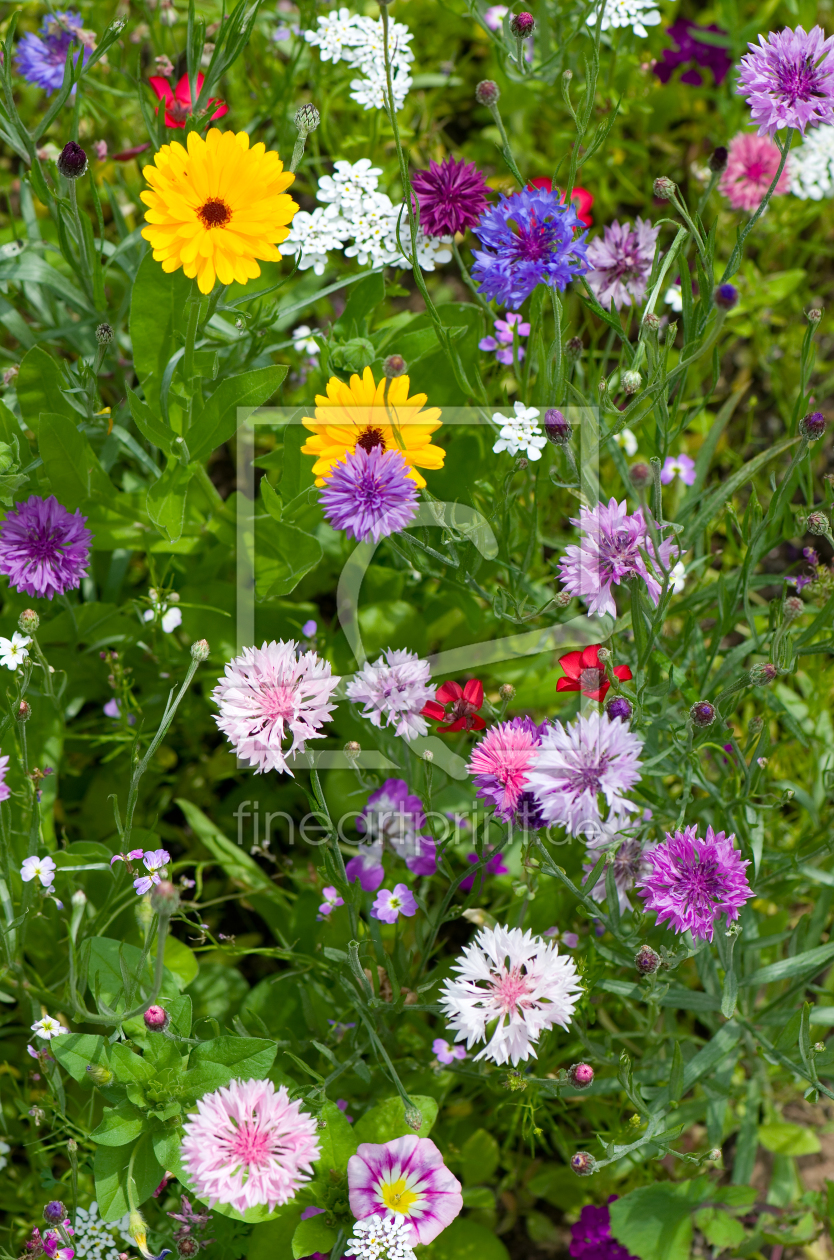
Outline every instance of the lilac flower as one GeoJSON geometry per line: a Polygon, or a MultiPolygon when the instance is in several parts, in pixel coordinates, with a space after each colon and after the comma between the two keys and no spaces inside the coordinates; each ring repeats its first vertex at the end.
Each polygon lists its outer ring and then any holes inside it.
{"type": "Polygon", "coordinates": [[[585,232],[573,238],[581,226],[575,207],[561,204],[559,192],[526,188],[513,196],[502,195],[497,206],[487,209],[474,230],[485,248],[472,251],[476,260],[471,272],[485,296],[509,307],[519,306],[540,282],[564,290],[572,278],[587,271],[585,232]]]}
{"type": "Polygon", "coordinates": [[[724,37],[727,33],[715,24],[701,26],[688,19],[679,19],[667,28],[666,34],[677,46],[676,50],[666,49],[654,67],[654,72],[663,83],[668,82],[674,70],[680,65],[691,65],[681,76],[681,82],[697,87],[704,82],[698,66],[711,70],[716,87],[723,82],[733,62],[726,48],[706,42],[699,37],[699,32],[710,32],[724,37]]]}
{"type": "Polygon", "coordinates": [[[371,910],[371,916],[389,924],[395,923],[401,913],[405,917],[411,917],[417,912],[417,904],[413,894],[405,884],[399,883],[391,890],[383,889],[379,892],[371,910]]]}
{"type": "Polygon", "coordinates": [[[344,1113],[346,1121],[349,1123],[353,1123],[355,1119],[351,1116],[346,1114],[347,1113],[348,1101],[341,1099],[337,1099],[336,1102],[337,1107],[344,1113]]]}
{"type": "Polygon", "coordinates": [[[601,816],[598,798],[604,796],[611,815],[632,812],[637,808],[625,795],[640,779],[642,742],[624,722],[593,712],[566,726],[556,722],[544,732],[532,769],[528,773],[529,785],[547,823],[563,826],[571,835],[590,834],[596,836],[600,830],[601,816]]]}
{"type": "MultiPolygon", "coordinates": [[[[581,1210],[579,1220],[571,1226],[571,1241],[569,1245],[570,1256],[577,1260],[635,1260],[626,1249],[612,1238],[610,1226],[610,1215],[608,1206],[585,1205],[581,1210]]],[[[613,1202],[619,1196],[611,1195],[608,1202],[613,1202]]]]}
{"type": "Polygon", "coordinates": [[[629,516],[625,499],[620,505],[613,496],[606,507],[602,502],[590,509],[582,505],[579,519],[571,518],[571,523],[578,526],[585,536],[579,545],[569,545],[560,563],[560,574],[566,590],[572,595],[579,596],[588,602],[588,616],[596,613],[616,615],[616,605],[611,592],[612,584],[619,584],[630,578],[641,579],[653,603],[657,606],[662,589],[662,574],[659,564],[668,572],[673,560],[680,560],[681,551],[673,539],[664,539],[656,553],[642,509],[629,516]]]}
{"type": "MultiPolygon", "coordinates": [[[[615,851],[611,862],[617,894],[620,913],[633,909],[627,893],[651,870],[647,855],[655,846],[643,846],[637,839],[621,837],[623,841],[615,851]]],[[[599,859],[602,846],[589,843],[587,853],[588,861],[582,865],[585,878],[589,875],[599,859]]],[[[606,872],[604,869],[598,881],[588,894],[600,904],[607,898],[606,872]]]]}
{"type": "Polygon", "coordinates": [[[111,869],[116,861],[123,861],[129,863],[134,860],[140,860],[143,858],[144,850],[140,848],[130,850],[127,854],[116,854],[111,858],[110,863],[111,869]]]}
{"type": "Polygon", "coordinates": [[[771,135],[785,127],[797,129],[804,135],[806,127],[834,124],[834,36],[826,38],[822,27],[816,26],[807,33],[801,26],[793,30],[786,28],[782,31],[759,36],[759,45],[749,44],[750,53],[741,59],[737,93],[745,96],[760,135],[771,135]]]}
{"type": "Polygon", "coordinates": [[[457,1044],[450,1045],[447,1041],[441,1038],[435,1038],[432,1044],[432,1050],[440,1064],[447,1065],[457,1060],[461,1060],[466,1058],[466,1051],[463,1045],[457,1044]]]}
{"type": "Polygon", "coordinates": [[[357,829],[364,838],[362,853],[347,863],[346,872],[350,882],[358,878],[365,891],[376,891],[384,877],[382,858],[384,847],[388,847],[404,859],[408,868],[418,876],[432,876],[436,870],[435,843],[430,836],[419,834],[426,822],[422,803],[419,797],[409,794],[408,784],[402,779],[387,779],[378,790],[370,795],[365,807],[357,821],[357,829]]]}
{"type": "Polygon", "coordinates": [[[651,871],[643,878],[640,894],[646,901],[645,909],[658,911],[657,924],[668,920],[676,933],[690,931],[695,938],[712,941],[715,923],[723,915],[727,925],[738,919],[740,909],[754,894],[747,881],[746,868],[750,865],[733,846],[734,835],[727,836],[708,827],[705,839],[698,838],[697,827],[691,826],[672,835],[667,833],[664,844],[658,845],[649,856],[651,871]]]}
{"type": "Polygon", "coordinates": [[[353,452],[348,452],[342,461],[332,467],[319,499],[327,519],[334,529],[344,530],[349,538],[378,543],[380,539],[405,528],[415,516],[418,505],[417,487],[409,475],[410,469],[397,449],[386,450],[378,446],[368,451],[358,445],[353,452]]]}
{"type": "Polygon", "coordinates": [[[344,899],[338,894],[338,890],[332,886],[327,886],[322,889],[323,902],[319,907],[318,919],[323,919],[329,916],[334,909],[344,905],[344,899]]]}
{"type": "Polygon", "coordinates": [[[618,310],[633,303],[639,304],[645,296],[655,250],[655,244],[660,229],[637,216],[634,227],[627,223],[620,225],[618,221],[606,226],[602,238],[598,237],[588,244],[587,258],[591,268],[586,275],[587,282],[600,303],[606,310],[613,306],[618,310]]]}
{"type": "Polygon", "coordinates": [[[5,780],[8,772],[9,763],[10,759],[8,755],[4,756],[0,754],[0,801],[8,800],[11,794],[11,790],[5,780]]]}
{"type": "Polygon", "coordinates": [[[677,475],[685,485],[692,486],[696,479],[695,462],[686,453],[682,453],[677,456],[667,456],[660,475],[661,483],[669,485],[677,475]]]}
{"type": "Polygon", "coordinates": [[[317,622],[311,619],[304,623],[301,629],[302,636],[306,638],[314,638],[317,632],[317,622]]]}
{"type": "Polygon", "coordinates": [[[435,688],[430,685],[430,665],[408,649],[386,649],[375,663],[366,662],[347,685],[347,697],[355,703],[365,705],[361,714],[379,729],[384,724],[395,726],[395,733],[409,741],[428,733],[428,725],[421,712],[426,702],[434,697],[435,688]]]}
{"type": "MultiPolygon", "coordinates": [[[[498,876],[509,873],[509,869],[504,862],[502,853],[493,854],[477,874],[479,882],[479,891],[482,887],[485,874],[498,876]]],[[[462,879],[460,886],[461,891],[468,892],[472,889],[476,876],[476,872],[462,879]]],[[[477,853],[469,853],[466,860],[471,864],[475,865],[481,861],[477,853]]]]}
{"type": "Polygon", "coordinates": [[[578,934],[569,932],[563,932],[555,925],[542,932],[543,939],[552,939],[557,942],[561,942],[566,948],[575,949],[579,944],[579,938],[578,934]]]}
{"type": "MultiPolygon", "coordinates": [[[[508,311],[504,319],[494,320],[495,336],[486,336],[479,341],[479,347],[482,351],[495,352],[496,361],[510,367],[514,362],[513,347],[515,329],[520,337],[530,335],[530,324],[522,319],[522,315],[512,311],[508,311]]],[[[518,353],[519,364],[524,359],[526,351],[524,347],[519,344],[518,353]]]]}
{"type": "Polygon", "coordinates": [[[0,528],[0,573],[5,574],[18,592],[49,599],[78,587],[88,565],[92,535],[85,527],[86,518],[78,510],[72,515],[52,496],[44,500],[32,494],[26,502],[18,504],[8,512],[0,528]]]}
{"type": "MultiPolygon", "coordinates": [[[[19,73],[28,83],[41,87],[48,94],[62,86],[68,49],[74,43],[84,45],[84,61],[89,58],[94,43],[92,34],[83,29],[81,14],[70,10],[49,15],[42,22],[39,35],[25,34],[18,43],[15,56],[19,73]]],[[[78,52],[73,56],[73,62],[77,62],[78,52]]]]}
{"type": "Polygon", "coordinates": [[[32,856],[24,859],[20,872],[23,882],[29,882],[37,877],[45,888],[51,888],[55,877],[56,864],[51,856],[42,857],[32,856]]]}
{"type": "Polygon", "coordinates": [[[170,859],[169,853],[162,848],[155,851],[145,851],[142,862],[150,874],[134,879],[134,887],[137,895],[143,895],[149,892],[152,887],[160,883],[161,878],[165,877],[167,873],[165,869],[170,859]]]}
{"type": "Polygon", "coordinates": [[[430,237],[451,236],[465,231],[476,224],[487,205],[488,188],[483,175],[474,164],[449,155],[441,164],[430,161],[428,170],[416,171],[410,180],[419,205],[421,229],[430,237]]]}

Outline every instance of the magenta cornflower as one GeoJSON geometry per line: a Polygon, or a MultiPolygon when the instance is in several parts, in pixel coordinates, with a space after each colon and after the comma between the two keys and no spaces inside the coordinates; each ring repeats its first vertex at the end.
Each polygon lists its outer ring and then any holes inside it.
{"type": "Polygon", "coordinates": [[[378,446],[369,451],[357,446],[355,451],[347,453],[343,461],[333,466],[320,496],[320,501],[326,517],[334,529],[344,530],[349,538],[377,543],[384,537],[404,529],[414,518],[418,505],[418,494],[407,464],[398,450],[386,450],[378,446]]]}
{"type": "Polygon", "coordinates": [[[834,117],[834,36],[826,39],[823,27],[815,26],[807,34],[801,26],[793,30],[786,28],[782,31],[759,36],[759,45],[749,44],[750,53],[741,59],[737,93],[745,96],[760,135],[771,135],[785,127],[797,129],[804,135],[806,128],[833,124],[834,117]]]}
{"type": "Polygon", "coordinates": [[[475,261],[471,272],[484,296],[510,308],[519,306],[539,283],[563,290],[574,277],[588,270],[586,235],[573,205],[562,205],[559,192],[530,187],[510,196],[502,195],[498,205],[485,211],[474,230],[484,248],[473,251],[475,261]]]}
{"type": "Polygon", "coordinates": [[[726,48],[707,43],[699,37],[702,32],[709,32],[726,37],[726,32],[714,24],[702,26],[688,19],[679,19],[668,27],[665,33],[677,46],[676,50],[664,49],[661,59],[654,64],[654,72],[663,83],[667,83],[676,67],[683,65],[689,66],[680,77],[680,82],[695,86],[702,86],[703,80],[699,67],[711,69],[717,87],[723,82],[733,62],[726,48]]]}
{"type": "MultiPolygon", "coordinates": [[[[571,1226],[571,1240],[569,1246],[569,1254],[576,1260],[636,1260],[630,1254],[627,1249],[613,1239],[610,1227],[610,1215],[608,1206],[585,1205],[581,1210],[579,1220],[571,1226]]],[[[615,1201],[618,1196],[614,1195],[609,1197],[608,1203],[615,1201]]]]}
{"type": "Polygon", "coordinates": [[[5,574],[17,591],[31,596],[51,599],[78,587],[88,565],[92,535],[85,525],[87,519],[78,510],[70,514],[53,495],[44,500],[32,495],[27,501],[16,505],[8,513],[0,528],[0,573],[5,574]]]}
{"type": "MultiPolygon", "coordinates": [[[[727,165],[718,183],[718,190],[725,195],[734,209],[752,212],[758,208],[777,172],[781,159],[780,151],[769,137],[750,133],[738,133],[729,144],[727,165]]],[[[785,166],[773,194],[780,195],[790,192],[790,161],[785,166]]]]}
{"type": "Polygon", "coordinates": [[[664,842],[645,855],[651,871],[641,879],[640,895],[647,901],[644,909],[657,911],[657,924],[668,920],[675,933],[690,931],[695,938],[712,941],[715,923],[723,916],[726,926],[738,919],[741,907],[754,895],[747,881],[746,868],[750,865],[733,846],[734,835],[727,836],[708,827],[705,838],[698,837],[695,825],[673,835],[667,833],[664,842]]]}
{"type": "Polygon", "coordinates": [[[429,169],[415,172],[411,179],[412,188],[419,203],[421,229],[430,237],[449,236],[464,232],[475,225],[486,207],[489,190],[483,175],[474,164],[449,155],[441,164],[429,161],[429,169]]]}
{"type": "Polygon", "coordinates": [[[196,1196],[211,1206],[219,1202],[241,1211],[265,1204],[270,1211],[294,1198],[301,1185],[310,1179],[312,1164],[320,1155],[315,1117],[301,1110],[300,1101],[290,1101],[286,1085],[277,1090],[270,1080],[234,1080],[229,1084],[203,1096],[197,1103],[197,1113],[186,1120],[181,1150],[183,1163],[196,1196]]]}
{"type": "Polygon", "coordinates": [[[382,1144],[361,1143],[349,1160],[347,1169],[350,1208],[358,1222],[377,1213],[385,1219],[394,1219],[410,1227],[412,1245],[429,1243],[456,1218],[462,1207],[461,1185],[445,1165],[440,1151],[430,1139],[407,1135],[382,1144]]]}
{"type": "Polygon", "coordinates": [[[396,923],[399,916],[412,917],[417,911],[417,903],[413,894],[405,884],[400,883],[394,886],[393,891],[385,889],[380,890],[372,907],[371,916],[389,924],[396,923]]]}
{"type": "Polygon", "coordinates": [[[585,279],[602,307],[609,310],[612,305],[617,309],[642,302],[651,270],[659,228],[637,216],[633,228],[629,222],[621,224],[616,220],[604,228],[603,237],[596,237],[588,246],[587,258],[590,268],[585,279]]]}
{"type": "Polygon", "coordinates": [[[474,748],[467,768],[474,777],[478,797],[492,803],[498,816],[508,821],[517,810],[520,800],[528,785],[527,772],[535,760],[535,752],[541,741],[542,732],[546,729],[546,722],[539,727],[530,717],[517,717],[490,728],[474,748]]]}
{"type": "Polygon", "coordinates": [[[626,500],[618,504],[613,496],[607,506],[601,502],[591,509],[581,506],[579,519],[571,518],[571,523],[578,526],[584,535],[579,545],[569,545],[560,562],[560,574],[565,590],[587,601],[589,617],[595,613],[617,615],[611,587],[632,578],[641,579],[653,603],[658,606],[664,576],[657,561],[667,573],[683,554],[673,539],[663,540],[656,552],[641,508],[629,515],[626,500]]]}

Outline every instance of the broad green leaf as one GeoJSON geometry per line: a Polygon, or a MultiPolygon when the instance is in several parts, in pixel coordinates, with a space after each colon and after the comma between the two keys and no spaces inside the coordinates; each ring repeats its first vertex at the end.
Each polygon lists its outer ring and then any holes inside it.
{"type": "MultiPolygon", "coordinates": [[[[358,283],[353,288],[343,311],[333,329],[334,334],[341,338],[358,336],[367,332],[369,315],[385,298],[385,286],[383,272],[379,270],[358,283]]],[[[405,226],[402,231],[407,234],[405,226]]]]}
{"type": "Polygon", "coordinates": [[[334,1102],[327,1100],[320,1111],[327,1127],[317,1135],[320,1146],[320,1154],[317,1162],[324,1171],[325,1178],[331,1169],[344,1174],[348,1160],[356,1152],[357,1140],[353,1129],[346,1119],[344,1114],[334,1102]]]}
{"type": "Polygon", "coordinates": [[[227,837],[197,806],[183,798],[178,798],[176,802],[184,814],[189,825],[209,851],[217,860],[229,878],[254,891],[265,892],[284,900],[284,895],[250,856],[227,837]]]}
{"type": "MultiPolygon", "coordinates": [[[[124,1009],[124,982],[120,960],[121,957],[130,974],[135,975],[141,963],[142,953],[137,947],[110,938],[96,937],[89,942],[88,985],[91,993],[95,995],[97,991],[102,1000],[113,1010],[124,1009]]],[[[153,963],[147,958],[140,985],[135,990],[133,996],[134,1007],[140,1004],[140,996],[150,992],[153,979],[153,963]]],[[[170,972],[164,967],[160,999],[178,995],[178,985],[170,972]]]]}
{"type": "Polygon", "coordinates": [[[91,307],[82,291],[76,287],[63,275],[35,253],[28,251],[13,260],[0,263],[0,281],[11,281],[16,284],[33,283],[41,285],[49,289],[82,314],[95,315],[95,310],[91,307]]]}
{"type": "Polygon", "coordinates": [[[172,273],[164,273],[161,266],[148,252],[140,264],[132,290],[129,328],[133,350],[134,367],[144,386],[147,403],[154,413],[158,412],[160,387],[167,362],[184,341],[188,315],[188,297],[191,291],[191,282],[180,269],[172,273]]]}
{"type": "Polygon", "coordinates": [[[715,1207],[702,1208],[694,1214],[694,1223],[704,1234],[710,1246],[723,1250],[729,1248],[737,1248],[747,1236],[743,1226],[727,1212],[715,1207]]]}
{"type": "MultiPolygon", "coordinates": [[[[199,964],[195,954],[187,945],[169,934],[166,938],[164,952],[164,965],[185,989],[195,979],[199,970],[199,964]]],[[[151,949],[151,956],[156,957],[156,941],[151,949]]],[[[184,997],[178,1001],[187,1002],[190,1008],[190,999],[184,997]]]]}
{"type": "Polygon", "coordinates": [[[38,446],[52,490],[61,503],[72,511],[89,499],[106,501],[115,497],[116,491],[84,434],[79,431],[74,420],[65,415],[47,411],[41,412],[38,433],[38,446]]]}
{"type": "MultiPolygon", "coordinates": [[[[357,1143],[366,1142],[380,1144],[415,1132],[406,1122],[403,1100],[398,1097],[394,1097],[385,1100],[369,1110],[353,1127],[357,1143]]],[[[422,1113],[423,1122],[416,1136],[427,1137],[436,1119],[438,1108],[437,1101],[433,1097],[416,1095],[411,1100],[422,1113]]]]}
{"type": "Polygon", "coordinates": [[[146,1132],[135,1144],[117,1147],[97,1146],[94,1163],[95,1192],[101,1218],[105,1222],[117,1220],[129,1210],[126,1190],[128,1169],[131,1157],[135,1153],[132,1171],[136,1202],[138,1207],[149,1198],[162,1179],[165,1171],[154,1156],[151,1134],[146,1132]]]}
{"type": "MultiPolygon", "coordinates": [[[[493,1209],[495,1205],[495,1192],[488,1186],[468,1186],[463,1189],[462,1195],[464,1206],[473,1209],[493,1209]]],[[[529,1227],[529,1215],[528,1217],[528,1229],[529,1227]]],[[[540,1213],[536,1215],[544,1215],[540,1213]]]]}
{"type": "Polygon", "coordinates": [[[21,361],[16,387],[22,417],[28,428],[37,434],[41,412],[57,413],[70,418],[81,419],[61,390],[67,384],[57,361],[40,346],[35,346],[25,354],[21,361]]]}
{"type": "Polygon", "coordinates": [[[298,1223],[293,1235],[292,1244],[292,1253],[295,1260],[312,1255],[317,1252],[328,1256],[336,1241],[336,1231],[325,1224],[326,1215],[316,1215],[298,1223]]]}
{"type": "Polygon", "coordinates": [[[147,440],[160,449],[167,455],[171,455],[174,448],[174,440],[177,435],[154,413],[147,403],[140,399],[136,393],[127,386],[127,395],[133,420],[140,432],[147,440]]]}
{"type": "Polygon", "coordinates": [[[638,1188],[610,1204],[611,1231],[614,1238],[640,1260],[689,1260],[693,1229],[692,1212],[710,1193],[710,1183],[706,1177],[679,1183],[664,1182],[638,1188]]]}
{"type": "Polygon", "coordinates": [[[469,1219],[457,1217],[439,1236],[431,1246],[432,1260],[509,1260],[509,1253],[505,1245],[496,1234],[485,1226],[469,1219]]]}
{"type": "Polygon", "coordinates": [[[101,1121],[90,1135],[91,1141],[103,1146],[118,1147],[134,1142],[141,1134],[146,1124],[145,1116],[140,1110],[126,1101],[115,1108],[106,1108],[101,1121]]]}
{"type": "Polygon", "coordinates": [[[286,365],[272,365],[228,377],[222,380],[202,411],[195,417],[186,438],[192,461],[204,460],[210,453],[233,437],[242,421],[238,417],[238,408],[256,408],[267,402],[281,385],[288,370],[286,365]]]}
{"type": "Polygon", "coordinates": [[[261,1039],[241,1037],[219,1037],[201,1043],[192,1050],[189,1060],[189,1067],[183,1078],[183,1090],[187,1097],[197,1099],[205,1093],[227,1084],[235,1077],[244,1080],[266,1077],[275,1059],[276,1047],[273,1042],[261,1039]]]}
{"type": "Polygon", "coordinates": [[[468,1186],[479,1185],[490,1179],[498,1166],[500,1155],[500,1148],[494,1136],[484,1129],[479,1129],[469,1137],[463,1145],[460,1154],[462,1162],[462,1177],[464,1184],[468,1186]]]}
{"type": "Polygon", "coordinates": [[[180,1153],[182,1137],[182,1130],[178,1127],[165,1129],[155,1128],[152,1133],[152,1139],[155,1158],[166,1170],[178,1175],[181,1169],[180,1153]]]}
{"type": "Polygon", "coordinates": [[[89,1064],[108,1063],[108,1049],[104,1038],[100,1036],[70,1033],[57,1036],[50,1041],[49,1051],[62,1067],[77,1081],[90,1080],[86,1069],[89,1064]]]}
{"type": "Polygon", "coordinates": [[[160,532],[171,542],[177,542],[181,538],[184,528],[188,487],[194,475],[195,469],[190,465],[186,466],[176,463],[167,468],[162,474],[148,489],[146,500],[148,516],[160,532]]]}
{"type": "Polygon", "coordinates": [[[799,1156],[819,1153],[821,1149],[820,1141],[815,1131],[809,1127],[784,1121],[759,1125],[758,1134],[759,1143],[767,1150],[776,1154],[799,1156]]]}
{"type": "Polygon", "coordinates": [[[144,1057],[136,1053],[124,1042],[117,1042],[109,1048],[109,1064],[118,1082],[126,1084],[134,1082],[140,1084],[150,1080],[153,1074],[152,1066],[144,1057]]]}
{"type": "Polygon", "coordinates": [[[294,1201],[277,1210],[273,1219],[266,1223],[255,1225],[250,1235],[249,1241],[248,1260],[289,1260],[292,1255],[292,1237],[299,1223],[302,1206],[294,1201]]]}
{"type": "Polygon", "coordinates": [[[302,453],[301,449],[311,437],[311,431],[299,423],[289,423],[284,431],[282,472],[278,488],[285,508],[305,490],[311,489],[315,482],[313,467],[316,460],[315,456],[302,453]]]}
{"type": "Polygon", "coordinates": [[[257,524],[255,555],[255,573],[256,595],[259,600],[266,600],[289,594],[298,584],[305,575],[318,565],[322,558],[322,546],[317,538],[294,526],[268,519],[257,524]]]}
{"type": "Polygon", "coordinates": [[[765,984],[793,978],[805,974],[812,974],[821,969],[834,958],[834,941],[829,943],[768,965],[740,979],[740,985],[747,987],[758,987],[765,984]]]}

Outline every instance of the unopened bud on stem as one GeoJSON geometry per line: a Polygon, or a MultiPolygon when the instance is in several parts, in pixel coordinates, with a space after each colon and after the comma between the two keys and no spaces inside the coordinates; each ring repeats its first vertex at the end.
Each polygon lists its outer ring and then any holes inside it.
{"type": "Polygon", "coordinates": [[[500,90],[498,86],[494,81],[488,80],[484,80],[477,85],[475,91],[475,97],[477,102],[482,105],[491,108],[496,106],[500,98],[500,90]]]}
{"type": "Polygon", "coordinates": [[[25,609],[20,614],[18,620],[19,629],[25,634],[30,635],[36,633],[39,627],[39,616],[33,609],[25,609]]]}

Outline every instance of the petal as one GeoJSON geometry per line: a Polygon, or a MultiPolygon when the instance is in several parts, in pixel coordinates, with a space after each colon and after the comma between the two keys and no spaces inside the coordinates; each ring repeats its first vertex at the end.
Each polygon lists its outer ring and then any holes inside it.
{"type": "Polygon", "coordinates": [[[463,690],[456,681],[446,681],[438,690],[436,694],[436,699],[444,704],[451,703],[462,698],[464,694],[463,690]]]}
{"type": "Polygon", "coordinates": [[[465,685],[463,691],[463,697],[468,703],[473,704],[476,708],[480,708],[483,703],[484,695],[484,690],[482,682],[476,679],[470,679],[465,685]]]}
{"type": "Polygon", "coordinates": [[[434,701],[427,701],[421,711],[421,715],[430,717],[434,720],[441,721],[445,718],[445,708],[434,701]]]}
{"type": "Polygon", "coordinates": [[[625,665],[614,667],[613,672],[616,677],[621,680],[631,680],[633,676],[629,667],[625,665]]]}
{"type": "Polygon", "coordinates": [[[173,99],[173,95],[170,84],[164,76],[151,76],[148,80],[149,84],[159,100],[164,100],[168,105],[173,99]]]}
{"type": "MultiPolygon", "coordinates": [[[[580,673],[582,668],[582,661],[583,653],[577,650],[565,654],[565,655],[559,658],[559,663],[569,679],[578,679],[580,673]]],[[[557,688],[563,690],[566,688],[557,688]]]]}
{"type": "Polygon", "coordinates": [[[590,645],[583,650],[581,656],[582,664],[582,668],[599,668],[599,645],[590,645]]]}
{"type": "Polygon", "coordinates": [[[558,679],[556,688],[557,692],[575,692],[580,690],[580,685],[578,679],[566,677],[558,679]]]}

